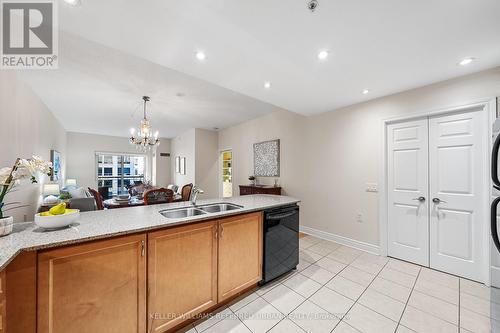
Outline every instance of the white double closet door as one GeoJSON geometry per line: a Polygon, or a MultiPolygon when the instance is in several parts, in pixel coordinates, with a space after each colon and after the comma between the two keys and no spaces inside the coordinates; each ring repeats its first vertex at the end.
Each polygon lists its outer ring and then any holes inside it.
{"type": "Polygon", "coordinates": [[[489,153],[485,139],[483,112],[470,112],[443,116],[429,117],[413,121],[390,124],[387,131],[388,221],[388,255],[394,257],[475,280],[482,280],[483,240],[483,224],[487,217],[484,178],[488,171],[484,156],[489,153]]]}

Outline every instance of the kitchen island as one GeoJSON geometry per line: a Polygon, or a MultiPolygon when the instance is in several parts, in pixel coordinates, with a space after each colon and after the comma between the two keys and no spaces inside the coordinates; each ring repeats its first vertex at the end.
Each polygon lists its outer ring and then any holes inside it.
{"type": "Polygon", "coordinates": [[[0,313],[2,317],[1,333],[60,332],[164,332],[171,331],[195,319],[198,314],[209,312],[255,286],[262,278],[262,210],[295,204],[299,200],[285,196],[255,195],[228,199],[200,200],[197,205],[226,202],[242,206],[238,209],[181,218],[167,218],[158,213],[163,210],[191,206],[186,202],[82,213],[78,221],[68,229],[45,231],[30,223],[17,224],[13,234],[0,239],[0,262],[1,272],[0,313]]]}

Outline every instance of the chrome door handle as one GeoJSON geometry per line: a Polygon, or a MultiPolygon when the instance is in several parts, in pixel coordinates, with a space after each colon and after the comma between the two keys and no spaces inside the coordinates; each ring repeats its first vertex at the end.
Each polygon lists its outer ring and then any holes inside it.
{"type": "Polygon", "coordinates": [[[443,203],[447,203],[447,202],[442,200],[438,198],[433,198],[433,203],[438,204],[443,203]]]}
{"type": "Polygon", "coordinates": [[[425,202],[426,200],[426,198],[422,196],[417,198],[412,199],[412,200],[421,202],[425,202]]]}

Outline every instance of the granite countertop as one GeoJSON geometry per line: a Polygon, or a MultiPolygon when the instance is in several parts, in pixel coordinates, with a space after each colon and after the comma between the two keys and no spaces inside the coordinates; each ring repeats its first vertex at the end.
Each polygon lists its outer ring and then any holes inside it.
{"type": "Polygon", "coordinates": [[[241,209],[217,213],[213,213],[178,219],[168,219],[160,214],[159,210],[192,206],[190,202],[182,202],[166,204],[115,209],[101,211],[83,212],[78,220],[68,228],[56,230],[45,230],[36,226],[33,222],[15,223],[13,232],[9,236],[0,237],[0,270],[4,269],[17,254],[24,250],[28,251],[54,247],[134,233],[217,218],[223,216],[228,216],[257,211],[290,204],[299,203],[298,199],[286,196],[266,195],[249,195],[223,199],[198,200],[196,205],[201,205],[220,202],[228,202],[243,206],[241,209]]]}

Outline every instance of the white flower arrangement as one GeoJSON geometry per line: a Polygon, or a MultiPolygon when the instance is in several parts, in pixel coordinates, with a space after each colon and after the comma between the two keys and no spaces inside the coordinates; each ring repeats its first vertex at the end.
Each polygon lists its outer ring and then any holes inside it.
{"type": "Polygon", "coordinates": [[[49,176],[52,174],[52,163],[44,161],[43,159],[37,156],[32,156],[32,159],[16,159],[13,167],[5,167],[0,169],[0,219],[3,218],[3,212],[12,209],[20,207],[14,207],[4,210],[4,206],[9,205],[4,203],[5,196],[17,185],[23,181],[29,179],[33,183],[38,183],[37,179],[41,174],[45,174],[49,176]]]}

